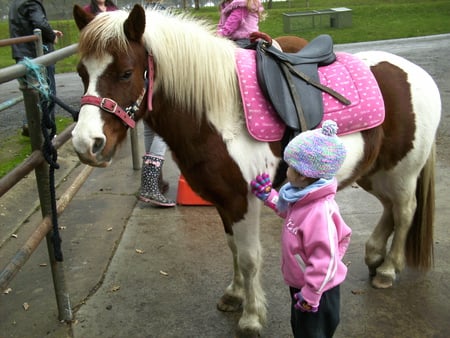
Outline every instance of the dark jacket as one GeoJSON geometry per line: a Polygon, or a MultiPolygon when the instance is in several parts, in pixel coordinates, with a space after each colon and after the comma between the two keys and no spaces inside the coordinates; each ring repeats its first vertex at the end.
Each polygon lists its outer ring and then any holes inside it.
{"type": "MultiPolygon", "coordinates": [[[[10,37],[13,38],[31,35],[33,35],[33,30],[37,28],[41,30],[44,47],[44,53],[48,53],[54,50],[53,44],[56,36],[46,17],[46,12],[41,0],[16,0],[11,3],[9,14],[9,23],[10,37]]],[[[24,43],[12,45],[12,57],[17,60],[25,57],[34,58],[37,56],[34,42],[30,42],[28,43],[24,43]]]]}

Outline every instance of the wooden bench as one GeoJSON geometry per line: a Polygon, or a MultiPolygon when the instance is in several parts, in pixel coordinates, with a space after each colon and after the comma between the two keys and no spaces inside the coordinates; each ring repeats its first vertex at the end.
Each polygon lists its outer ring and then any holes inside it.
{"type": "Polygon", "coordinates": [[[316,10],[288,13],[283,13],[283,24],[284,32],[288,33],[310,29],[321,28],[325,27],[340,28],[351,27],[352,23],[352,10],[345,7],[340,7],[338,8],[333,8],[321,10],[316,10]]]}

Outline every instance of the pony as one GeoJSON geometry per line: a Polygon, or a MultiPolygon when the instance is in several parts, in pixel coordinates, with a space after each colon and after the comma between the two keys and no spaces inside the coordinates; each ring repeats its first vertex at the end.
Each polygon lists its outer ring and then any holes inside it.
{"type": "MultiPolygon", "coordinates": [[[[130,11],[107,12],[94,17],[75,4],[73,15],[80,32],[78,72],[85,90],[77,124],[72,133],[72,144],[82,163],[98,167],[109,166],[118,147],[136,121],[143,119],[166,141],[181,172],[193,190],[217,208],[233,258],[233,276],[216,306],[223,311],[242,311],[236,331],[238,337],[257,337],[262,331],[266,320],[267,310],[265,294],[261,284],[262,252],[259,227],[261,203],[251,192],[249,181],[262,172],[268,172],[273,179],[279,165],[283,149],[280,141],[256,141],[247,130],[236,72],[235,52],[237,48],[233,42],[215,35],[213,26],[208,22],[183,14],[144,10],[139,4],[130,11]]],[[[373,51],[354,54],[366,63],[376,79],[384,100],[385,118],[381,124],[373,128],[341,136],[348,154],[337,176],[340,190],[355,182],[379,199],[384,209],[381,218],[366,243],[365,258],[374,288],[387,288],[392,286],[397,276],[407,265],[425,271],[433,265],[432,231],[434,206],[435,135],[440,120],[441,104],[439,91],[431,76],[418,66],[396,55],[373,51]]],[[[282,50],[293,52],[300,49],[305,40],[285,37],[278,40],[282,50]]]]}

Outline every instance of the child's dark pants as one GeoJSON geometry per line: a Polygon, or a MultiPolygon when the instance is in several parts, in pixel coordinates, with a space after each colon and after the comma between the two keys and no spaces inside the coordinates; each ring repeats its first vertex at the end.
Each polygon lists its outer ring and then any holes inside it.
{"type": "Polygon", "coordinates": [[[291,301],[291,326],[295,338],[327,338],[332,337],[340,321],[340,290],[338,285],[322,294],[318,311],[314,313],[308,312],[302,312],[294,308],[296,301],[293,295],[301,290],[290,287],[291,301]]]}

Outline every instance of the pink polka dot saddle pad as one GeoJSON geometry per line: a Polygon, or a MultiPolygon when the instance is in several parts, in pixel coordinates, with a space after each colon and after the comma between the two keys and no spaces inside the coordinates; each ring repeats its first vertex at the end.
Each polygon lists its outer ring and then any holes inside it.
{"type": "MultiPolygon", "coordinates": [[[[368,66],[351,54],[336,51],[336,61],[330,65],[318,68],[320,83],[333,89],[351,101],[351,105],[345,106],[327,93],[322,93],[324,110],[323,121],[330,119],[335,121],[338,125],[338,135],[344,135],[372,128],[379,125],[384,121],[385,111],[383,99],[378,85],[368,66]]],[[[236,66],[248,131],[256,140],[268,142],[278,141],[282,138],[285,128],[283,121],[279,118],[271,103],[266,99],[258,84],[256,66],[256,51],[238,48],[236,55],[236,66]]]]}

